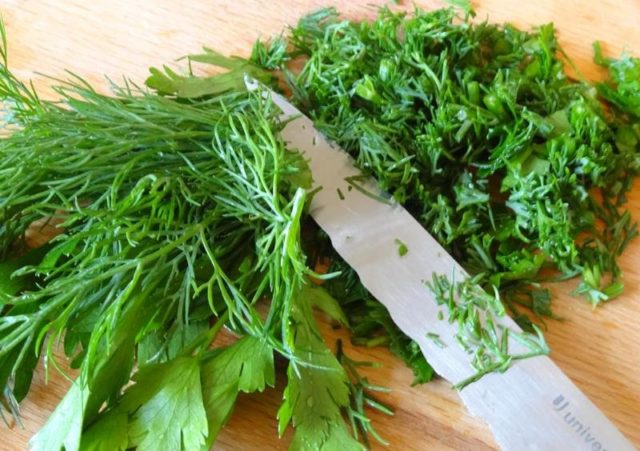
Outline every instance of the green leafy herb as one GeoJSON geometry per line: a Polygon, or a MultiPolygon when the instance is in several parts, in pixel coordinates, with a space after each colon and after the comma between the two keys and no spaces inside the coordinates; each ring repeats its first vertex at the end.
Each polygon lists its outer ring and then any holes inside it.
{"type": "Polygon", "coordinates": [[[388,388],[374,385],[370,383],[367,378],[361,376],[358,371],[358,367],[371,367],[378,366],[370,362],[363,362],[355,361],[348,357],[344,352],[341,341],[339,340],[336,355],[337,359],[343,366],[349,376],[350,380],[348,384],[351,395],[351,402],[347,409],[347,415],[351,423],[354,436],[358,439],[361,435],[366,446],[369,448],[369,443],[368,436],[371,435],[380,443],[384,445],[389,445],[376,431],[366,413],[366,407],[370,406],[388,415],[393,415],[392,409],[379,401],[372,395],[372,392],[389,392],[388,388]]]}
{"type": "MultiPolygon", "coordinates": [[[[426,383],[434,378],[435,372],[426,360],[418,345],[404,334],[392,320],[389,313],[383,305],[373,298],[360,281],[355,271],[344,262],[333,249],[325,249],[325,253],[330,256],[332,263],[330,272],[340,272],[340,277],[327,280],[324,285],[327,290],[340,304],[347,316],[351,327],[352,342],[356,344],[369,347],[386,346],[414,372],[414,384],[426,383]]],[[[317,242],[327,243],[322,232],[317,242]]]]}
{"type": "Polygon", "coordinates": [[[349,404],[349,382],[346,372],[336,357],[326,346],[315,324],[310,304],[304,301],[304,297],[300,297],[293,305],[291,318],[294,324],[294,344],[297,349],[296,360],[291,362],[287,371],[289,382],[284,393],[284,402],[278,412],[279,428],[281,436],[290,422],[296,427],[291,448],[303,450],[332,449],[338,446],[347,450],[357,450],[364,449],[360,443],[351,436],[342,418],[342,412],[349,404]]]}
{"type": "MultiPolygon", "coordinates": [[[[431,283],[437,299],[460,329],[456,341],[471,353],[475,374],[457,384],[461,388],[491,371],[503,371],[516,359],[548,352],[535,320],[552,314],[550,293],[539,285],[543,280],[583,276],[577,291],[596,305],[621,294],[623,286],[617,258],[637,232],[630,214],[621,207],[639,165],[638,60],[624,55],[620,60],[605,59],[597,46],[597,61],[609,68],[611,79],[595,86],[571,81],[564,74],[552,25],[543,25],[532,32],[468,21],[472,13],[468,2],[456,1],[466,11],[463,21],[450,9],[404,15],[384,9],[373,23],[343,21],[332,8],[303,17],[288,37],[254,45],[251,61],[225,57],[210,49],[189,57],[186,75],[170,68],[152,69],[145,89],[126,82],[105,96],[77,76],[56,86],[59,101],[46,101],[8,70],[7,40],[0,22],[0,94],[5,132],[0,139],[0,360],[0,411],[18,415],[18,403],[27,395],[38,360],[56,365],[54,351],[59,344],[79,376],[31,445],[34,450],[178,449],[209,448],[230,416],[239,393],[260,391],[275,384],[275,356],[288,360],[287,387],[278,415],[280,432],[294,426],[292,449],[362,449],[370,435],[381,441],[364,410],[365,406],[391,413],[370,394],[380,389],[357,374],[360,363],[350,360],[340,348],[335,356],[321,338],[312,311],[317,308],[351,328],[354,343],[370,346],[386,345],[413,370],[416,384],[431,380],[435,374],[416,344],[397,328],[386,309],[367,292],[354,273],[317,234],[302,233],[312,178],[304,158],[280,139],[279,111],[267,97],[244,90],[244,73],[271,84],[274,70],[281,71],[301,109],[354,157],[366,176],[374,175],[395,200],[403,204],[474,277],[458,284],[436,275],[431,283]],[[43,221],[56,226],[55,236],[43,247],[29,251],[25,238],[31,226],[43,221]],[[333,260],[324,288],[311,287],[308,253],[333,260]],[[222,74],[196,77],[190,66],[203,63],[222,67],[222,74]],[[515,333],[498,324],[507,309],[527,332],[515,333]],[[229,346],[212,345],[223,327],[238,338],[229,346]],[[475,282],[496,290],[490,295],[474,286],[475,282]],[[289,65],[302,56],[303,66],[289,65]]],[[[359,178],[352,178],[347,186],[370,194],[359,178]]],[[[398,241],[400,257],[409,250],[398,241]]]]}
{"type": "Polygon", "coordinates": [[[227,69],[227,72],[208,77],[196,77],[191,72],[186,75],[180,75],[165,65],[162,71],[155,68],[150,69],[151,74],[145,82],[147,86],[163,94],[173,94],[182,98],[194,98],[223,93],[230,90],[244,90],[244,74],[264,82],[269,82],[271,78],[270,74],[244,59],[226,57],[213,50],[205,48],[203,54],[193,55],[188,56],[189,68],[193,62],[210,64],[227,69]]]}
{"type": "Polygon", "coordinates": [[[271,77],[246,61],[225,58],[210,50],[188,60],[219,65],[229,71],[211,77],[181,76],[170,70],[153,70],[148,84],[155,92],[131,85],[113,86],[113,95],[101,95],[78,76],[57,86],[58,102],[40,100],[33,89],[19,81],[7,68],[5,30],[1,27],[0,97],[13,114],[5,116],[9,132],[0,139],[0,245],[2,285],[0,295],[0,387],[4,393],[3,408],[17,416],[17,403],[27,394],[37,360],[56,365],[54,351],[59,343],[79,375],[46,424],[30,442],[33,450],[168,449],[208,449],[232,412],[238,393],[260,391],[274,384],[274,353],[290,361],[288,390],[281,412],[281,430],[291,421],[296,428],[293,447],[362,448],[342,416],[362,393],[353,389],[345,369],[318,335],[312,311],[316,307],[347,323],[339,304],[324,291],[308,287],[311,274],[301,243],[301,230],[311,179],[306,161],[279,138],[279,110],[260,93],[248,93],[243,86],[244,72],[271,77]],[[58,232],[45,247],[24,253],[27,230],[43,218],[56,226],[58,232]],[[231,346],[210,348],[223,326],[239,338],[231,346]]]}
{"type": "Polygon", "coordinates": [[[139,449],[158,449],[164,447],[171,449],[198,449],[203,446],[208,432],[206,414],[202,398],[202,389],[200,383],[200,368],[198,359],[191,357],[173,359],[171,361],[141,369],[134,378],[136,384],[123,396],[122,405],[130,408],[134,412],[130,418],[128,447],[135,447],[139,449]]]}
{"type": "Polygon", "coordinates": [[[475,16],[475,13],[472,6],[471,2],[468,0],[448,0],[445,2],[451,5],[451,6],[459,8],[464,12],[466,16],[475,16]]]}
{"type": "Polygon", "coordinates": [[[405,243],[404,243],[399,239],[397,238],[394,240],[398,247],[398,255],[401,257],[405,256],[408,252],[409,251],[408,248],[405,243]]]}
{"type": "MultiPolygon", "coordinates": [[[[636,120],[640,120],[640,59],[624,53],[620,59],[605,58],[602,53],[602,50],[599,42],[594,42],[595,62],[609,69],[610,76],[610,80],[597,85],[598,90],[602,97],[616,107],[617,112],[621,112],[631,116],[636,120]]],[[[625,131],[624,133],[628,139],[637,141],[637,135],[634,139],[633,133],[625,131]]]]}
{"type": "Polygon", "coordinates": [[[430,339],[435,345],[441,348],[445,348],[447,346],[446,345],[442,340],[438,334],[431,332],[427,332],[426,337],[430,339]]]}
{"type": "Polygon", "coordinates": [[[199,357],[183,356],[164,362],[145,366],[134,376],[135,385],[127,389],[117,405],[102,412],[83,435],[81,449],[128,449],[132,447],[139,449],[201,449],[210,447],[221,428],[230,416],[238,393],[260,391],[274,384],[273,349],[264,341],[251,337],[246,337],[229,346],[206,352],[199,357]]]}
{"type": "MultiPolygon", "coordinates": [[[[548,298],[542,309],[539,299],[524,303],[521,293],[535,288],[553,272],[563,278],[583,274],[580,290],[594,305],[618,295],[622,291],[621,272],[615,260],[637,231],[622,203],[640,163],[638,148],[640,134],[634,104],[640,90],[637,59],[625,56],[619,60],[598,59],[611,70],[611,82],[599,84],[597,93],[590,84],[573,82],[565,75],[553,25],[547,24],[528,32],[511,27],[457,20],[455,10],[444,9],[427,12],[416,9],[412,15],[382,9],[374,22],[343,21],[334,9],[325,9],[305,17],[291,30],[290,48],[279,63],[295,101],[323,133],[346,149],[365,173],[375,176],[383,189],[404,205],[471,274],[490,273],[491,282],[504,294],[506,304],[523,327],[530,327],[531,320],[521,307],[536,304],[535,315],[552,315],[548,298]],[[302,55],[304,64],[288,65],[288,59],[302,55]],[[601,101],[609,102],[613,114],[606,113],[601,101]]],[[[454,2],[468,10],[469,2],[454,2]]]]}
{"type": "MultiPolygon", "coordinates": [[[[467,378],[455,384],[454,387],[460,390],[489,373],[496,371],[503,372],[507,370],[513,361],[548,354],[549,349],[540,330],[534,325],[535,334],[515,331],[500,324],[500,318],[506,314],[496,287],[491,295],[478,286],[483,276],[478,276],[455,283],[444,275],[433,274],[432,281],[426,285],[434,293],[436,304],[447,307],[449,323],[457,323],[458,329],[455,338],[462,349],[472,354],[472,366],[476,372],[467,378]],[[526,350],[515,354],[510,353],[511,340],[517,342],[526,350]]],[[[427,337],[439,345],[443,344],[437,336],[427,333],[427,337]]]]}

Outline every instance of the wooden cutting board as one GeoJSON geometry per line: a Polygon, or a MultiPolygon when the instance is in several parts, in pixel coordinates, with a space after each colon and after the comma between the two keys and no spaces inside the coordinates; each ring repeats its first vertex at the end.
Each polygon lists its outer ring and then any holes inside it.
{"type": "MultiPolygon", "coordinates": [[[[8,30],[11,69],[23,79],[32,79],[41,92],[50,95],[49,81],[37,72],[63,78],[67,68],[105,90],[105,75],[116,81],[124,75],[138,82],[145,80],[148,66],[166,63],[206,45],[228,54],[247,55],[255,38],[273,36],[305,13],[323,6],[335,5],[349,18],[364,19],[374,17],[377,1],[329,0],[208,0],[175,1],[165,0],[0,0],[0,9],[8,30]]],[[[571,378],[636,445],[640,447],[640,280],[640,240],[636,240],[621,259],[627,289],[622,297],[593,311],[587,303],[570,295],[576,283],[570,282],[555,286],[555,310],[566,320],[549,322],[547,336],[555,361],[571,378]]],[[[379,361],[383,367],[368,372],[371,382],[389,386],[393,392],[381,398],[396,409],[396,415],[390,418],[373,414],[374,424],[393,450],[452,449],[494,449],[496,445],[486,425],[469,415],[447,383],[441,380],[418,387],[410,387],[411,373],[384,349],[352,349],[350,353],[355,359],[379,361]]],[[[534,2],[518,0],[475,1],[479,20],[510,22],[521,27],[554,21],[566,51],[587,78],[598,78],[603,75],[591,62],[591,42],[599,38],[608,53],[615,55],[625,48],[640,51],[640,2],[636,0],[538,0],[534,2]]],[[[282,395],[278,389],[253,397],[241,397],[234,415],[216,445],[217,449],[249,450],[286,449],[287,439],[277,440],[275,414],[282,395]]],[[[22,406],[24,428],[0,426],[0,450],[26,449],[28,439],[43,423],[69,385],[69,381],[52,368],[47,385],[43,373],[38,373],[31,394],[22,406]]],[[[637,183],[630,197],[630,207],[636,219],[640,219],[640,195],[637,183]]],[[[426,9],[442,6],[440,1],[416,1],[426,9]]],[[[345,334],[327,329],[327,338],[332,344],[337,336],[345,334]]]]}

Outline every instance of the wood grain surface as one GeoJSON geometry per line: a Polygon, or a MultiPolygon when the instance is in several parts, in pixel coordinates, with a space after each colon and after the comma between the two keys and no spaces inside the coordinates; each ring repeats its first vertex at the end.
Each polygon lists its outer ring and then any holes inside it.
{"type": "MultiPolygon", "coordinates": [[[[305,13],[322,6],[335,5],[349,18],[372,18],[381,2],[369,0],[269,0],[193,0],[184,2],[165,0],[0,0],[0,10],[8,29],[11,68],[21,79],[32,79],[41,92],[50,95],[49,80],[41,74],[65,78],[65,69],[79,74],[104,90],[107,85],[104,75],[116,81],[124,75],[140,83],[146,78],[148,66],[169,63],[206,45],[228,54],[247,55],[255,38],[273,36],[305,13]]],[[[640,240],[635,240],[622,258],[626,291],[622,297],[593,311],[587,303],[570,295],[576,283],[570,282],[555,286],[555,310],[566,320],[549,322],[547,336],[554,360],[636,446],[640,447],[640,268],[640,240]]],[[[392,450],[450,449],[455,450],[495,449],[496,445],[486,425],[469,415],[447,383],[441,380],[418,387],[410,387],[411,373],[384,349],[359,349],[349,351],[355,358],[379,361],[383,367],[368,372],[372,382],[389,386],[393,391],[382,398],[396,409],[394,418],[373,414],[375,425],[392,450]]],[[[600,39],[607,53],[614,55],[624,49],[640,50],[640,2],[636,0],[537,0],[533,2],[518,0],[474,1],[480,20],[511,23],[523,27],[553,21],[558,29],[561,42],[582,73],[590,79],[603,75],[591,62],[591,42],[600,39]]],[[[281,398],[280,387],[257,396],[241,397],[233,417],[216,444],[216,449],[235,450],[287,449],[287,438],[277,440],[275,414],[281,398]]],[[[0,450],[25,450],[29,438],[43,423],[69,385],[69,380],[52,369],[46,382],[43,372],[38,373],[31,394],[22,406],[22,427],[0,425],[0,450]]],[[[629,200],[636,220],[640,219],[640,185],[636,184],[629,200]]],[[[417,5],[427,8],[442,6],[438,1],[416,1],[417,5]]],[[[345,332],[327,329],[327,339],[331,342],[345,332]]]]}

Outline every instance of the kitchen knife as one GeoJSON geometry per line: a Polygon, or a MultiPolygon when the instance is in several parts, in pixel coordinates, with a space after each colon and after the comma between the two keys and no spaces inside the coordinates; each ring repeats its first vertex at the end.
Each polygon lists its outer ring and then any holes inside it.
{"type": "MultiPolygon", "coordinates": [[[[391,200],[382,203],[372,192],[384,197],[373,178],[364,180],[348,154],[320,134],[309,119],[279,95],[259,86],[255,81],[247,79],[248,89],[262,89],[282,111],[282,119],[287,122],[280,135],[289,147],[302,152],[308,160],[315,186],[320,188],[311,201],[310,214],[330,238],[334,248],[358,274],[362,283],[376,299],[385,305],[394,321],[404,333],[418,343],[422,352],[438,374],[454,385],[475,373],[467,353],[454,343],[457,325],[438,319],[439,307],[435,301],[433,293],[425,287],[425,280],[431,280],[432,274],[455,275],[457,280],[467,274],[423,227],[401,206],[391,200]],[[427,337],[427,333],[435,333],[449,346],[443,347],[427,337]],[[409,251],[403,256],[398,252],[398,242],[403,243],[409,251]],[[358,189],[348,182],[358,177],[358,189]]],[[[624,451],[636,449],[597,408],[547,356],[539,356],[514,362],[506,372],[489,374],[458,392],[468,410],[488,423],[499,445],[506,450],[561,450],[624,451]]],[[[501,325],[517,332],[522,330],[507,315],[498,320],[501,325]]]]}

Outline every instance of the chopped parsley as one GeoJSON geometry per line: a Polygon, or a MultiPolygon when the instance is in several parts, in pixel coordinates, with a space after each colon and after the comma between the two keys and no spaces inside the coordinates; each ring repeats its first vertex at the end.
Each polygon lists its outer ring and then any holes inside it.
{"type": "Polygon", "coordinates": [[[409,251],[409,250],[406,244],[399,239],[397,238],[394,240],[397,245],[397,251],[399,256],[402,257],[406,255],[409,251]]]}

